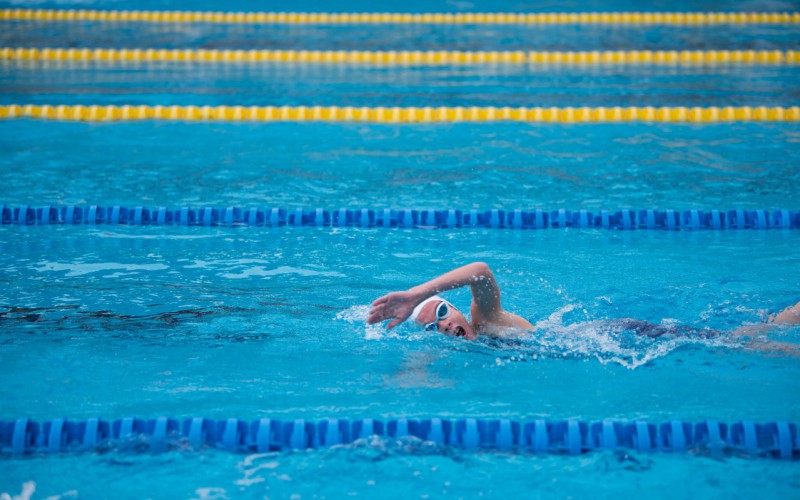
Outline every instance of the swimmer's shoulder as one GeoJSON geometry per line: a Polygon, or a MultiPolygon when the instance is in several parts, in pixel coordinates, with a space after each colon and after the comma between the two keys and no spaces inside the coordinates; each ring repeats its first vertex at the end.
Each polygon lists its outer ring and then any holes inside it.
{"type": "Polygon", "coordinates": [[[532,323],[518,315],[505,311],[499,317],[487,322],[474,325],[479,334],[495,337],[512,337],[533,332],[537,329],[532,323]]]}
{"type": "Polygon", "coordinates": [[[536,330],[536,327],[530,322],[526,319],[520,316],[510,312],[504,311],[503,314],[510,324],[508,326],[519,329],[525,330],[529,332],[532,332],[536,330]]]}

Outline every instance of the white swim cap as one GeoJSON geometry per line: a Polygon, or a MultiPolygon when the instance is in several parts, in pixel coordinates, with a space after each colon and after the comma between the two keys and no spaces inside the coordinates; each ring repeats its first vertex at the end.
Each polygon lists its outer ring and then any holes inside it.
{"type": "Polygon", "coordinates": [[[450,302],[437,295],[435,295],[418,304],[414,309],[410,317],[411,320],[418,324],[423,324],[418,320],[418,316],[426,304],[432,301],[438,301],[447,303],[449,307],[455,308],[450,302]]]}

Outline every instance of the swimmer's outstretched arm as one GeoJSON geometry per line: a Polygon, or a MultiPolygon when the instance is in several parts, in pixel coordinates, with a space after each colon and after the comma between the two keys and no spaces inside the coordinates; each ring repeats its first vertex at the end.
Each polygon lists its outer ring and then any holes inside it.
{"type": "Polygon", "coordinates": [[[500,290],[492,272],[484,262],[476,262],[453,270],[427,282],[404,291],[393,292],[383,296],[374,301],[368,317],[368,323],[372,324],[391,319],[386,329],[391,329],[409,318],[416,306],[420,303],[433,295],[466,286],[470,286],[473,298],[472,303],[472,310],[473,318],[478,318],[483,321],[490,321],[500,315],[503,311],[500,300],[500,290]]]}

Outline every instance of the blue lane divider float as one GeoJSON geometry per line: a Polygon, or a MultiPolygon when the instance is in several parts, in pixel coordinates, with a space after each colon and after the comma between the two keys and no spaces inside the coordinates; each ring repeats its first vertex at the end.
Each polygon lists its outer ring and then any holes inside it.
{"type": "Polygon", "coordinates": [[[87,451],[110,447],[115,443],[135,442],[137,451],[166,452],[171,446],[210,447],[240,453],[315,449],[349,444],[359,439],[377,437],[387,439],[414,439],[470,450],[509,450],[542,453],[580,454],[597,450],[629,449],[641,452],[671,452],[704,451],[712,453],[731,453],[787,459],[800,459],[800,437],[798,425],[782,421],[763,423],[744,421],[728,424],[712,420],[690,423],[677,420],[663,423],[602,421],[586,422],[575,420],[549,422],[544,420],[518,421],[503,419],[487,420],[471,418],[451,420],[438,418],[424,419],[360,420],[326,419],[315,421],[300,419],[283,421],[267,418],[250,421],[233,418],[216,420],[197,417],[181,420],[165,417],[146,419],[129,417],[111,421],[94,418],[83,421],[57,419],[40,423],[24,418],[13,421],[0,421],[0,452],[11,455],[87,451]]]}
{"type": "Polygon", "coordinates": [[[208,207],[197,209],[186,207],[178,209],[112,206],[2,206],[0,220],[2,225],[47,225],[108,224],[196,226],[294,226],[436,228],[461,228],[468,227],[525,229],[563,228],[652,229],[678,230],[683,229],[800,229],[800,211],[792,210],[625,210],[574,211],[564,210],[481,210],[353,209],[341,208],[337,210],[266,208],[253,207],[246,209],[235,207],[218,208],[208,207]]]}

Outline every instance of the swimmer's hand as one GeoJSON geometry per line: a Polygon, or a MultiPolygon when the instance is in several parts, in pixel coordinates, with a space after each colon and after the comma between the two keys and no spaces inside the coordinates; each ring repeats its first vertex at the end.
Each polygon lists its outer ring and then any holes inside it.
{"type": "Polygon", "coordinates": [[[393,320],[385,327],[391,329],[403,322],[410,317],[414,309],[421,300],[417,295],[407,291],[393,292],[379,298],[373,302],[367,321],[370,325],[391,319],[393,320]]]}

